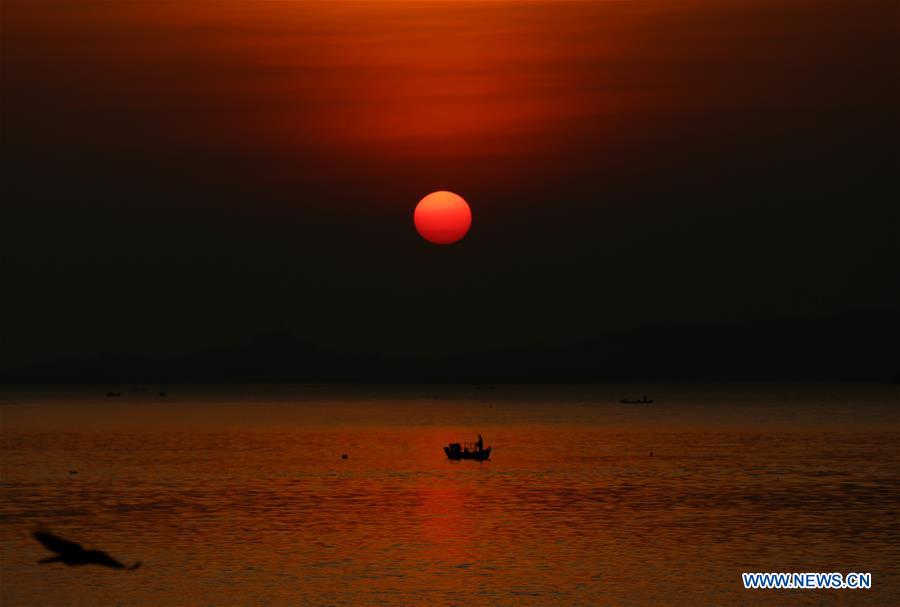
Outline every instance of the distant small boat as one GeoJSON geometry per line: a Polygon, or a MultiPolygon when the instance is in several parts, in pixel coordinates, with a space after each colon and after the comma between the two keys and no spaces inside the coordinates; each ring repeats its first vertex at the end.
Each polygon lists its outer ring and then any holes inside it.
{"type": "Polygon", "coordinates": [[[642,399],[621,399],[619,402],[623,404],[649,404],[654,402],[653,399],[648,399],[645,395],[642,399]]]}
{"type": "Polygon", "coordinates": [[[108,397],[117,397],[121,396],[121,393],[111,392],[106,393],[107,398],[108,397]]]}
{"type": "Polygon", "coordinates": [[[452,443],[443,448],[447,457],[452,460],[468,460],[485,461],[490,458],[492,447],[488,447],[479,451],[477,448],[469,449],[470,445],[474,447],[474,443],[465,443],[464,445],[459,443],[452,443]]]}

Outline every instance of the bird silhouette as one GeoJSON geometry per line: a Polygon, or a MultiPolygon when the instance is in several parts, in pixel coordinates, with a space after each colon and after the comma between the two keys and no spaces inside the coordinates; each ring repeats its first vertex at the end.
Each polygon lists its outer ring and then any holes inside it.
{"type": "Polygon", "coordinates": [[[51,551],[57,553],[57,556],[40,559],[39,564],[61,562],[69,566],[93,564],[119,569],[135,570],[142,564],[139,561],[128,567],[101,550],[86,550],[79,544],[61,538],[51,533],[43,531],[37,531],[33,533],[34,538],[51,551]]]}

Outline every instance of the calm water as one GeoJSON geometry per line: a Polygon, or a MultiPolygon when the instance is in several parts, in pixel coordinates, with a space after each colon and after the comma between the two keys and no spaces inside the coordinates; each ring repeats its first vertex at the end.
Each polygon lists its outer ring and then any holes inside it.
{"type": "Polygon", "coordinates": [[[168,398],[123,387],[121,399],[102,397],[109,388],[2,391],[2,494],[0,498],[0,578],[3,605],[731,605],[900,604],[900,392],[896,386],[840,385],[527,387],[489,389],[280,387],[170,388],[168,398]],[[741,571],[871,571],[874,587],[871,591],[744,591],[741,571]],[[39,525],[128,561],[144,561],[136,572],[35,564],[48,554],[28,534],[39,525]],[[454,440],[473,440],[479,430],[494,448],[493,460],[485,464],[446,461],[440,446],[454,440]],[[619,405],[618,398],[646,393],[657,399],[653,405],[619,405]]]}

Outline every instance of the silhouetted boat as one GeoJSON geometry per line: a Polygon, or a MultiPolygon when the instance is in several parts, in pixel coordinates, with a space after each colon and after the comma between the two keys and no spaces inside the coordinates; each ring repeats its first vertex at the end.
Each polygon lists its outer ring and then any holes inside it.
{"type": "Polygon", "coordinates": [[[481,450],[474,448],[474,443],[465,443],[465,445],[458,443],[453,443],[443,448],[445,453],[450,460],[460,460],[469,459],[479,461],[489,460],[492,447],[488,447],[481,450]],[[473,448],[469,449],[470,444],[473,448]]]}
{"type": "Polygon", "coordinates": [[[654,403],[653,399],[647,399],[645,395],[642,399],[633,399],[635,400],[627,399],[621,399],[619,402],[623,404],[645,404],[654,403]]]}

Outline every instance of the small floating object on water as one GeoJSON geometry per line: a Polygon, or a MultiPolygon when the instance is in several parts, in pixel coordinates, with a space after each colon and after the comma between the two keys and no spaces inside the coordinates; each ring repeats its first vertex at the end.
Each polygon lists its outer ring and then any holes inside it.
{"type": "Polygon", "coordinates": [[[652,449],[649,453],[649,456],[651,457],[653,456],[653,452],[652,449]]]}
{"type": "Polygon", "coordinates": [[[108,397],[117,397],[121,396],[121,393],[113,392],[110,392],[106,393],[107,398],[108,397]]]}
{"type": "Polygon", "coordinates": [[[159,391],[159,396],[164,397],[168,396],[167,395],[167,393],[163,391],[161,391],[160,393],[159,391]]]}
{"type": "Polygon", "coordinates": [[[341,458],[345,460],[348,459],[348,455],[347,453],[343,453],[341,456],[341,458]]]}
{"type": "Polygon", "coordinates": [[[653,399],[647,399],[645,394],[642,399],[632,399],[622,398],[619,402],[623,404],[649,404],[654,402],[653,399]]]}
{"type": "Polygon", "coordinates": [[[78,473],[78,471],[76,470],[70,470],[68,471],[69,475],[77,475],[78,473]]]}
{"type": "Polygon", "coordinates": [[[451,443],[443,448],[448,459],[455,460],[470,459],[478,461],[484,461],[489,459],[492,447],[484,448],[480,434],[479,441],[472,443],[451,443]]]}

